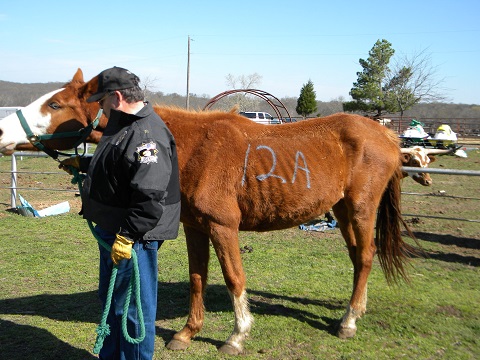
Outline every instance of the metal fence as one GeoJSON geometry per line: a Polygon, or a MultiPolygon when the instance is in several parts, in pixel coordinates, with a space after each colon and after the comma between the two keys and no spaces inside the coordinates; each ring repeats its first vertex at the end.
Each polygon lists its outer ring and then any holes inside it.
{"type": "Polygon", "coordinates": [[[53,191],[75,192],[79,191],[77,190],[55,188],[47,188],[25,187],[20,187],[18,184],[18,174],[46,174],[50,175],[61,174],[63,173],[60,171],[17,171],[17,158],[30,157],[43,157],[45,158],[49,156],[42,152],[16,152],[11,155],[11,171],[0,171],[0,173],[11,173],[10,180],[11,185],[8,187],[0,187],[4,189],[10,189],[11,208],[16,208],[17,190],[35,190],[40,191],[44,190],[53,191]]]}
{"type": "MultiPolygon", "coordinates": [[[[480,119],[476,118],[447,118],[449,119],[441,118],[414,118],[420,121],[424,124],[423,128],[427,133],[434,134],[439,126],[443,124],[449,125],[454,132],[459,136],[464,137],[472,137],[476,138],[480,137],[480,119]]],[[[400,134],[408,127],[411,121],[412,117],[404,117],[386,116],[392,121],[388,126],[400,134]]]]}
{"type": "MultiPolygon", "coordinates": [[[[39,191],[44,190],[53,191],[76,192],[78,191],[76,190],[53,188],[46,188],[18,187],[18,174],[48,174],[50,175],[61,174],[61,172],[51,172],[17,171],[17,158],[28,157],[48,157],[48,155],[41,152],[14,152],[11,157],[11,171],[0,171],[4,173],[6,172],[11,173],[11,187],[0,187],[1,188],[10,189],[11,193],[11,207],[16,208],[17,190],[37,190],[39,191]]],[[[480,176],[480,171],[473,170],[441,169],[429,168],[428,173],[434,174],[453,175],[476,176],[480,176]]],[[[480,220],[470,219],[464,219],[445,217],[441,217],[417,214],[402,214],[406,216],[425,217],[449,220],[458,220],[474,222],[480,222],[480,220]]],[[[403,170],[408,173],[419,173],[419,167],[402,167],[403,170]]],[[[406,193],[410,195],[431,196],[428,194],[406,193]]],[[[472,200],[480,200],[476,198],[468,198],[472,200]]]]}

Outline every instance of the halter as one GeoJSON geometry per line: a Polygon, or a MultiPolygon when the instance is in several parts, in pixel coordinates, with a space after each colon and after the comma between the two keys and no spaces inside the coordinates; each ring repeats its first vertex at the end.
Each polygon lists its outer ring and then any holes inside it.
{"type": "Polygon", "coordinates": [[[75,148],[75,154],[79,154],[77,148],[81,143],[85,143],[86,139],[94,129],[98,126],[100,117],[101,117],[104,109],[99,109],[95,119],[85,127],[78,131],[55,133],[51,134],[37,135],[34,134],[28,124],[21,110],[17,110],[16,114],[25,133],[29,142],[39,150],[44,152],[55,160],[57,160],[59,155],[68,156],[72,155],[47,148],[41,141],[61,138],[78,137],[79,139],[74,143],[73,148],[75,148]]]}

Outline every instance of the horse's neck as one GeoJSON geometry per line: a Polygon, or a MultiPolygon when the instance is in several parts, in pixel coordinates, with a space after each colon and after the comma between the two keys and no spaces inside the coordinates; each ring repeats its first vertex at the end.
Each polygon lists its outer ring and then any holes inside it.
{"type": "Polygon", "coordinates": [[[185,138],[188,138],[188,142],[194,141],[195,138],[202,137],[204,132],[208,129],[208,126],[204,126],[211,122],[209,119],[199,115],[198,113],[180,109],[156,107],[155,110],[165,123],[174,136],[185,138]]]}

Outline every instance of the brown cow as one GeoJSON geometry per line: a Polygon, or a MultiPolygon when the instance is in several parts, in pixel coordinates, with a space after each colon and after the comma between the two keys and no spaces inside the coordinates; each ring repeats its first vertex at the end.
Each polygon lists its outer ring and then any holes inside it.
{"type": "MultiPolygon", "coordinates": [[[[303,223],[333,208],[353,266],[353,290],[348,306],[339,326],[338,335],[342,338],[353,337],[356,331],[356,320],[365,313],[367,302],[367,280],[373,264],[373,257],[376,252],[388,281],[406,276],[403,264],[414,249],[403,241],[401,236],[400,183],[402,178],[399,141],[395,133],[373,121],[357,115],[339,114],[278,126],[260,125],[232,112],[197,112],[157,106],[156,110],[177,139],[182,205],[181,220],[183,224],[187,243],[190,279],[190,311],[186,324],[167,346],[171,349],[184,349],[189,346],[192,337],[201,330],[204,318],[203,296],[206,288],[209,257],[209,242],[213,243],[233,305],[235,320],[233,332],[219,351],[237,355],[243,351],[244,341],[250,331],[253,321],[247,301],[246,284],[239,248],[238,230],[263,231],[289,228],[303,223]],[[374,228],[376,224],[376,238],[374,242],[374,228]]],[[[96,89],[98,81],[96,77],[85,84],[80,68],[71,82],[62,89],[46,95],[21,111],[35,135],[76,130],[92,122],[98,109],[98,104],[84,102],[96,89]]],[[[28,141],[17,117],[13,114],[0,122],[0,152],[9,153],[28,141]]],[[[89,140],[97,141],[107,121],[103,117],[89,140]]],[[[54,146],[64,149],[71,147],[73,140],[57,139],[54,146]]],[[[45,146],[53,146],[51,142],[45,140],[45,146]]]]}

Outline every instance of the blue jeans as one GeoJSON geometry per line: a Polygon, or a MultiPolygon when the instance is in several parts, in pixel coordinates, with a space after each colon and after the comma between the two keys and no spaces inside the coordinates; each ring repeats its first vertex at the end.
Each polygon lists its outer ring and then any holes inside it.
{"type": "MultiPolygon", "coordinates": [[[[109,313],[107,319],[110,329],[110,335],[105,338],[102,349],[99,354],[99,358],[105,360],[149,360],[153,358],[155,334],[155,324],[157,305],[158,272],[157,253],[163,241],[136,241],[133,246],[137,255],[140,278],[140,294],[145,326],[145,339],[139,344],[132,344],[126,341],[123,335],[121,321],[125,299],[133,267],[133,260],[122,260],[119,265],[109,313]]],[[[104,309],[113,266],[113,262],[110,257],[110,253],[99,244],[100,252],[99,296],[104,309]]],[[[140,334],[139,319],[134,294],[132,294],[128,314],[127,326],[129,337],[138,338],[140,334]]],[[[96,225],[95,229],[97,233],[105,242],[111,246],[115,239],[115,234],[105,231],[96,225]]]]}

